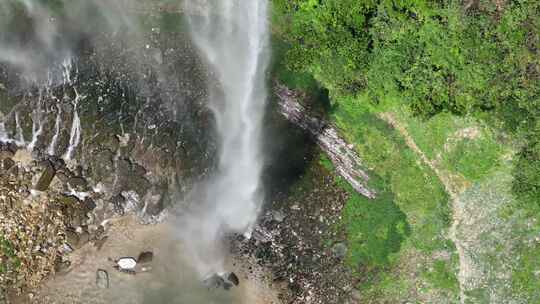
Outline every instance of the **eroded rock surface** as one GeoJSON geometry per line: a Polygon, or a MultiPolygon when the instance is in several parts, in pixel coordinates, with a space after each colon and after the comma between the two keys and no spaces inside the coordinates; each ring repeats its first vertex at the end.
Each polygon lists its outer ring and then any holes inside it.
{"type": "Polygon", "coordinates": [[[344,233],[339,227],[341,212],[349,195],[335,184],[334,177],[315,163],[304,178],[310,182],[307,186],[296,189],[284,200],[275,201],[262,216],[250,239],[239,236],[233,242],[233,251],[245,260],[253,259],[256,263],[271,272],[273,282],[279,285],[280,297],[283,303],[314,304],[345,303],[351,299],[354,283],[350,268],[345,263],[344,233]]]}
{"type": "MultiPolygon", "coordinates": [[[[0,289],[9,287],[10,292],[18,293],[35,288],[47,276],[70,267],[68,254],[90,242],[100,249],[107,240],[108,221],[115,218],[134,214],[145,224],[157,223],[166,217],[166,208],[182,198],[194,182],[202,178],[212,165],[215,148],[210,111],[206,107],[206,84],[208,76],[186,33],[171,25],[168,18],[181,18],[181,13],[155,5],[140,6],[140,17],[146,27],[135,33],[118,31],[100,32],[97,37],[89,37],[79,28],[69,26],[69,20],[58,19],[67,37],[79,37],[69,57],[50,61],[50,77],[28,79],[22,69],[0,62],[0,241],[10,257],[2,257],[2,266],[7,265],[8,271],[0,273],[0,289]]],[[[31,40],[33,35],[21,36],[31,40]]]]}

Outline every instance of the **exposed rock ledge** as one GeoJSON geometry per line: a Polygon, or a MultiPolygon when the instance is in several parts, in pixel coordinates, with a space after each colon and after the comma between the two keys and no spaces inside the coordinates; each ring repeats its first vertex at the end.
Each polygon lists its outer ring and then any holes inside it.
{"type": "Polygon", "coordinates": [[[347,143],[333,126],[321,119],[309,116],[304,106],[297,101],[299,97],[298,93],[282,85],[275,85],[275,93],[279,99],[279,106],[281,114],[285,116],[288,120],[310,133],[314,138],[319,146],[328,156],[334,165],[338,173],[359,193],[371,199],[375,198],[376,194],[374,190],[368,188],[367,183],[369,176],[361,168],[363,167],[360,158],[354,149],[352,145],[347,143]]]}

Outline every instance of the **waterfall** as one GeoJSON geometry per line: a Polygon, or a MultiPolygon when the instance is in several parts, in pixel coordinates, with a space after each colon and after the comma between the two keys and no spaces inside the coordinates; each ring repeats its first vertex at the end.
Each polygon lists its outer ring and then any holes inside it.
{"type": "Polygon", "coordinates": [[[73,118],[70,135],[69,144],[68,148],[63,157],[65,161],[73,159],[72,158],[75,150],[80,143],[81,135],[81,127],[80,120],[77,109],[79,101],[85,98],[85,96],[79,95],[78,90],[74,89],[76,96],[73,102],[73,118]]]}
{"type": "Polygon", "coordinates": [[[220,142],[218,169],[214,176],[198,193],[196,212],[189,215],[192,223],[183,229],[199,268],[202,273],[222,271],[220,252],[216,252],[216,244],[224,234],[235,233],[249,235],[257,217],[262,204],[262,197],[260,181],[264,161],[261,154],[261,128],[267,95],[265,74],[269,59],[268,0],[207,0],[207,1],[186,1],[188,12],[198,11],[202,14],[192,14],[188,19],[193,40],[208,64],[219,85],[209,85],[210,107],[214,114],[220,142]],[[195,238],[189,234],[196,234],[195,238]]]}
{"type": "Polygon", "coordinates": [[[37,143],[39,136],[43,133],[44,125],[42,106],[43,93],[43,89],[39,88],[39,97],[37,103],[37,108],[33,110],[32,115],[32,139],[27,148],[29,151],[33,151],[37,143]]]}
{"type": "Polygon", "coordinates": [[[24,137],[23,130],[20,123],[19,113],[17,112],[15,112],[16,131],[16,141],[15,141],[18,146],[25,146],[26,143],[24,137]]]}
{"type": "Polygon", "coordinates": [[[60,132],[61,128],[61,122],[62,124],[61,117],[62,113],[60,105],[57,104],[57,112],[55,122],[55,126],[54,128],[55,132],[53,136],[50,144],[48,148],[48,154],[51,155],[55,155],[55,152],[56,146],[60,132]]]}
{"type": "Polygon", "coordinates": [[[10,140],[5,126],[5,122],[1,121],[3,122],[0,122],[0,142],[5,143],[5,142],[9,142],[12,140],[10,140]]]}

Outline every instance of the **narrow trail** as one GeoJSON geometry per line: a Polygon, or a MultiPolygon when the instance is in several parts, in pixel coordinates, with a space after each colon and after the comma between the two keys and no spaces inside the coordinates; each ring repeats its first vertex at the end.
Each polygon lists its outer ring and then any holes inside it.
{"type": "Polygon", "coordinates": [[[472,267],[470,257],[466,254],[467,249],[464,243],[457,235],[458,225],[465,220],[465,211],[462,204],[459,201],[460,194],[464,192],[470,185],[463,181],[463,177],[451,173],[440,167],[439,160],[430,160],[421,149],[417,145],[405,126],[397,119],[393,113],[378,113],[379,118],[383,120],[389,124],[403,136],[408,147],[414,151],[419,156],[423,163],[433,170],[443,185],[451,199],[452,215],[452,224],[449,231],[449,238],[455,244],[459,259],[459,270],[457,278],[459,283],[460,291],[460,302],[464,304],[466,299],[465,290],[465,280],[469,277],[472,267]]]}

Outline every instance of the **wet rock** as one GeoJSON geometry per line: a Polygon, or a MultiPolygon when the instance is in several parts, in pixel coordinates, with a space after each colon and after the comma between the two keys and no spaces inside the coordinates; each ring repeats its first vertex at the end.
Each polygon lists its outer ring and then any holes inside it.
{"type": "Polygon", "coordinates": [[[121,141],[118,137],[119,136],[112,136],[102,142],[102,145],[106,148],[111,151],[117,151],[120,145],[121,141]]]}
{"type": "Polygon", "coordinates": [[[284,220],[286,216],[284,212],[277,210],[272,212],[272,219],[279,223],[284,221],[282,220],[284,220]]]}
{"type": "Polygon", "coordinates": [[[53,166],[53,168],[57,171],[64,169],[66,165],[64,160],[62,158],[55,156],[51,156],[49,159],[49,160],[53,166]]]}
{"type": "Polygon", "coordinates": [[[109,276],[107,271],[102,269],[98,269],[96,273],[96,283],[97,287],[102,289],[106,289],[110,287],[109,276]]]}
{"type": "Polygon", "coordinates": [[[79,192],[86,191],[88,190],[88,184],[86,180],[84,178],[80,177],[73,177],[69,179],[68,179],[67,183],[69,184],[72,189],[79,192]]]}
{"type": "Polygon", "coordinates": [[[58,179],[59,180],[63,183],[67,183],[69,179],[69,176],[65,173],[61,171],[59,172],[57,172],[56,176],[58,179]]]}
{"type": "Polygon", "coordinates": [[[62,196],[61,198],[61,202],[67,206],[78,206],[76,205],[80,202],[79,201],[76,197],[72,196],[62,196]]]}
{"type": "Polygon", "coordinates": [[[69,230],[67,231],[66,232],[66,240],[68,244],[71,248],[78,249],[90,241],[91,237],[89,233],[86,231],[84,231],[80,234],[73,230],[69,230]]]}
{"type": "Polygon", "coordinates": [[[130,178],[128,178],[127,183],[127,188],[131,189],[135,189],[135,191],[139,196],[143,197],[148,191],[148,190],[151,186],[150,182],[145,178],[141,176],[137,176],[133,174],[130,174],[130,178]]]}
{"type": "Polygon", "coordinates": [[[144,198],[144,200],[145,212],[150,215],[156,215],[163,211],[162,196],[159,194],[155,194],[155,196],[152,192],[148,192],[144,198]]]}
{"type": "Polygon", "coordinates": [[[127,147],[129,145],[130,137],[131,137],[129,133],[126,133],[122,135],[116,135],[116,137],[115,137],[118,143],[121,147],[127,147]]]}
{"type": "Polygon", "coordinates": [[[131,164],[129,160],[125,159],[119,159],[117,163],[117,173],[119,176],[128,177],[131,170],[131,164]]]}
{"type": "Polygon", "coordinates": [[[210,276],[203,280],[203,284],[208,288],[211,289],[217,289],[223,287],[224,283],[225,285],[225,280],[220,276],[218,274],[214,274],[210,276]]]}
{"type": "Polygon", "coordinates": [[[36,190],[41,191],[46,191],[49,187],[56,173],[53,167],[51,162],[47,161],[45,165],[45,169],[35,187],[36,190]]]}
{"type": "Polygon", "coordinates": [[[347,254],[348,249],[345,243],[338,243],[333,246],[332,251],[335,257],[341,259],[345,258],[347,254]]]}
{"type": "Polygon", "coordinates": [[[124,191],[120,194],[124,199],[124,204],[123,208],[124,212],[127,212],[136,211],[140,209],[140,197],[137,192],[133,191],[124,191]]]}
{"type": "Polygon", "coordinates": [[[92,199],[88,198],[86,198],[83,203],[84,210],[91,211],[95,209],[97,205],[96,204],[92,199]]]}
{"type": "Polygon", "coordinates": [[[94,173],[94,177],[99,180],[104,178],[110,175],[113,169],[114,163],[113,164],[114,155],[111,151],[105,150],[100,152],[95,156],[93,169],[94,173]]]}
{"type": "Polygon", "coordinates": [[[119,215],[124,215],[125,213],[125,211],[124,206],[126,202],[125,198],[121,195],[119,194],[112,198],[112,202],[114,211],[119,215]]]}
{"type": "Polygon", "coordinates": [[[133,164],[133,173],[137,176],[145,176],[147,172],[145,168],[142,166],[138,164],[133,164]]]}
{"type": "Polygon", "coordinates": [[[240,285],[239,284],[239,279],[235,273],[233,272],[232,272],[228,275],[227,279],[236,286],[240,285]]]}
{"type": "Polygon", "coordinates": [[[238,286],[239,282],[238,278],[233,272],[226,274],[218,274],[216,273],[212,275],[207,277],[203,282],[203,283],[207,288],[212,289],[217,289],[222,288],[225,290],[230,290],[233,286],[238,286]]]}
{"type": "Polygon", "coordinates": [[[3,160],[7,158],[12,158],[14,157],[14,153],[12,151],[5,149],[7,150],[0,150],[0,160],[3,160]]]}
{"type": "Polygon", "coordinates": [[[14,165],[15,167],[15,162],[10,158],[5,158],[1,163],[0,169],[7,171],[13,167],[14,165]]]}
{"type": "Polygon", "coordinates": [[[67,232],[66,230],[66,240],[68,244],[71,248],[75,248],[78,246],[80,239],[79,234],[72,230],[68,230],[67,232]]]}
{"type": "Polygon", "coordinates": [[[152,262],[153,258],[153,252],[149,251],[145,251],[147,252],[141,252],[137,260],[137,263],[142,264],[147,264],[152,262]]]}
{"type": "Polygon", "coordinates": [[[19,174],[19,166],[14,165],[14,167],[13,165],[10,169],[6,170],[8,171],[8,174],[10,174],[14,176],[18,176],[19,174]]]}
{"type": "Polygon", "coordinates": [[[66,272],[69,268],[71,266],[71,262],[67,260],[65,261],[59,260],[55,265],[55,272],[58,273],[66,272]]]}

